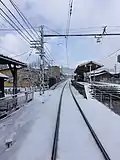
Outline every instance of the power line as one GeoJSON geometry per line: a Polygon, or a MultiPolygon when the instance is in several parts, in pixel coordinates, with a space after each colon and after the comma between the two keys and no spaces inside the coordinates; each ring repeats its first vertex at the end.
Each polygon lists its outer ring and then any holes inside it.
{"type": "Polygon", "coordinates": [[[29,58],[32,54],[33,50],[31,50],[26,60],[27,62],[29,58]]]}
{"type": "MultiPolygon", "coordinates": [[[[20,30],[18,31],[21,31],[23,35],[24,35],[29,42],[30,40],[28,36],[26,36],[27,35],[23,32],[22,31],[12,19],[4,12],[2,8],[0,8],[0,9],[5,16],[14,24],[14,26],[18,27],[16,28],[20,30]]],[[[5,17],[4,16],[4,18],[5,18],[5,17]]],[[[9,24],[10,24],[10,23],[9,22],[9,24]]],[[[13,28],[13,25],[12,26],[13,28]]]]}
{"type": "Polygon", "coordinates": [[[0,9],[6,15],[6,17],[2,13],[0,13],[1,17],[3,17],[24,38],[24,40],[26,40],[30,44],[29,40],[27,39],[25,34],[23,35],[23,32],[22,33],[20,32],[21,30],[1,8],[0,9]],[[12,23],[10,21],[12,21],[12,23]],[[18,28],[19,30],[17,30],[18,28]],[[6,17],[8,17],[6,18],[6,17]],[[7,19],[7,18],[9,18],[7,19]],[[10,19],[8,20],[8,19],[10,19]],[[12,24],[12,23],[14,23],[12,24]],[[13,25],[13,24],[15,24],[13,25]],[[14,26],[14,25],[16,25],[14,26]],[[16,27],[18,27],[16,28],[16,27]],[[10,21],[9,20],[10,20],[10,21]],[[15,27],[16,26],[16,27],[15,27]]]}
{"type": "Polygon", "coordinates": [[[53,29],[52,29],[49,27],[45,25],[44,24],[45,28],[46,28],[55,33],[59,35],[60,35],[60,33],[56,31],[53,29]]]}
{"type": "Polygon", "coordinates": [[[10,1],[13,6],[17,12],[23,20],[29,29],[31,27],[33,29],[33,31],[31,30],[32,33],[37,38],[35,34],[36,33],[37,35],[40,38],[39,34],[36,31],[28,20],[20,10],[15,3],[11,0],[10,1]],[[33,31],[35,31],[33,32],[33,31]],[[35,32],[35,33],[34,33],[35,32]]]}
{"type": "Polygon", "coordinates": [[[46,52],[45,57],[47,57],[49,61],[53,61],[54,63],[54,59],[50,57],[49,53],[45,50],[45,54],[46,52]]]}
{"type": "Polygon", "coordinates": [[[117,49],[117,50],[109,54],[105,57],[102,58],[98,61],[104,60],[102,59],[106,59],[117,53],[119,50],[120,52],[120,49],[117,49]]]}
{"type": "MultiPolygon", "coordinates": [[[[23,29],[25,31],[26,31],[27,34],[34,40],[34,39],[26,29],[19,21],[16,17],[5,4],[1,1],[0,1],[2,4],[8,11],[12,16],[13,18],[14,16],[14,18],[23,29]]],[[[25,36],[28,38],[29,38],[27,35],[25,36]]]]}
{"type": "Polygon", "coordinates": [[[16,55],[18,55],[13,52],[1,46],[0,47],[1,49],[6,51],[12,54],[16,55]]]}
{"type": "MultiPolygon", "coordinates": [[[[104,27],[100,26],[102,27],[90,27],[76,28],[71,28],[69,31],[69,33],[76,33],[76,31],[79,35],[80,30],[85,30],[87,32],[86,30],[91,31],[100,31],[97,29],[101,29],[104,27]]],[[[0,28],[0,31],[4,32],[11,31],[16,31],[12,28],[0,28]]],[[[50,28],[48,29],[55,33],[59,35],[61,35],[61,33],[57,31],[46,26],[44,27],[46,28],[50,28]]],[[[116,28],[120,28],[120,26],[107,26],[108,30],[110,28],[114,28],[112,27],[116,28]]],[[[25,29],[28,30],[32,30],[32,28],[29,28],[24,26],[25,29]]],[[[39,29],[39,27],[37,26],[33,26],[34,29],[39,29]]],[[[21,30],[23,30],[22,27],[21,30]]],[[[61,31],[63,31],[62,29],[61,31]]]]}
{"type": "Polygon", "coordinates": [[[66,50],[67,60],[67,64],[69,67],[68,56],[68,38],[70,27],[71,19],[73,7],[73,0],[69,0],[68,14],[68,17],[66,29],[66,38],[65,36],[66,40],[66,50]]]}
{"type": "Polygon", "coordinates": [[[19,54],[16,53],[16,54],[8,49],[5,48],[0,46],[0,48],[10,53],[16,55],[11,58],[13,58],[21,56],[26,54],[29,53],[29,50],[23,53],[19,54]]]}
{"type": "MultiPolygon", "coordinates": [[[[72,32],[80,32],[80,30],[85,30],[90,29],[90,31],[93,30],[91,31],[96,31],[92,29],[98,29],[96,30],[104,28],[102,27],[104,26],[96,27],[92,26],[94,27],[92,27],[86,27],[76,28],[72,28],[68,31],[71,33],[72,32]]],[[[45,25],[44,24],[45,28],[47,28],[53,32],[59,35],[62,34],[56,30],[49,27],[45,25]]],[[[0,31],[14,31],[14,29],[12,28],[0,28],[0,31]]],[[[110,28],[115,28],[113,29],[117,28],[120,28],[120,26],[107,26],[108,30],[110,28]]],[[[26,27],[24,26],[26,30],[32,30],[32,28],[28,27],[26,27]]],[[[34,29],[39,29],[39,27],[37,26],[33,26],[34,29]]],[[[61,31],[63,31],[62,29],[61,31]]]]}
{"type": "Polygon", "coordinates": [[[54,61],[54,59],[50,52],[49,48],[45,45],[46,48],[49,53],[49,57],[50,55],[52,60],[53,59],[54,61]]]}
{"type": "Polygon", "coordinates": [[[25,52],[14,56],[13,58],[19,57],[29,53],[30,52],[32,51],[27,51],[25,52]]]}

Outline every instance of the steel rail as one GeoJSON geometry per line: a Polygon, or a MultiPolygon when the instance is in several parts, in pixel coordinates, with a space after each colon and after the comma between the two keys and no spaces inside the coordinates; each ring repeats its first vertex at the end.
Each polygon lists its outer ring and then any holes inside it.
{"type": "Polygon", "coordinates": [[[84,120],[92,135],[95,141],[103,156],[105,160],[111,160],[109,156],[103,146],[95,132],[89,122],[84,113],[76,99],[70,86],[70,82],[69,85],[70,91],[75,102],[84,120]]]}
{"type": "Polygon", "coordinates": [[[58,143],[59,131],[60,119],[61,107],[63,94],[65,87],[67,83],[66,83],[63,88],[60,96],[59,105],[58,110],[56,123],[54,135],[54,138],[52,150],[51,160],[56,160],[57,154],[58,143]]]}

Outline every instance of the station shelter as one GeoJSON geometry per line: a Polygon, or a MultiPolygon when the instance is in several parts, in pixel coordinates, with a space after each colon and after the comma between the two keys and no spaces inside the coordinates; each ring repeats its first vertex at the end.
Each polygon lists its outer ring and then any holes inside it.
{"type": "Polygon", "coordinates": [[[88,61],[84,63],[78,65],[74,72],[76,75],[76,77],[78,77],[80,81],[85,81],[85,74],[89,73],[89,78],[90,84],[92,80],[91,77],[91,71],[94,71],[99,68],[103,67],[104,66],[96,62],[92,61],[88,61]]]}
{"type": "MultiPolygon", "coordinates": [[[[0,55],[0,65],[7,65],[11,72],[13,77],[13,94],[17,94],[17,69],[21,67],[26,67],[28,66],[24,63],[9,57],[5,56],[1,54],[0,55]]],[[[4,88],[4,84],[3,86],[4,80],[6,77],[3,76],[0,81],[1,87],[2,85],[1,89],[2,93],[1,93],[3,97],[4,94],[4,90],[3,92],[4,88]]]]}

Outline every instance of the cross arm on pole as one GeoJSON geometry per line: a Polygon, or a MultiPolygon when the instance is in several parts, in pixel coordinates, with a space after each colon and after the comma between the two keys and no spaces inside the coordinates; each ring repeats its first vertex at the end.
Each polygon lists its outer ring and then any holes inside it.
{"type": "MultiPolygon", "coordinates": [[[[65,36],[74,37],[92,37],[101,36],[99,37],[108,36],[120,36],[120,33],[110,33],[102,34],[96,33],[92,33],[90,34],[73,34],[65,35],[67,34],[62,34],[56,35],[58,34],[45,34],[44,37],[67,37],[65,36]]],[[[33,40],[32,42],[34,42],[33,40]]]]}

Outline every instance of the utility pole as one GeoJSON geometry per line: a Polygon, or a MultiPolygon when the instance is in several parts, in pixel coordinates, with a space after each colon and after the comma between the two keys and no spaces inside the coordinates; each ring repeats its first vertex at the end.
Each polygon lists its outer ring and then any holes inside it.
{"type": "Polygon", "coordinates": [[[37,50],[36,54],[39,54],[39,59],[40,57],[39,62],[40,66],[39,79],[40,94],[41,96],[42,92],[43,94],[45,89],[44,84],[44,67],[45,65],[44,60],[45,56],[44,47],[44,27],[42,26],[40,26],[40,33],[41,35],[40,40],[34,41],[35,42],[31,41],[31,48],[35,48],[37,50]]]}
{"type": "Polygon", "coordinates": [[[44,64],[45,66],[44,59],[45,55],[44,48],[44,28],[41,24],[40,29],[41,37],[40,44],[41,42],[40,53],[40,96],[42,92],[43,94],[45,89],[44,82],[44,78],[45,80],[44,75],[45,77],[44,73],[45,75],[44,70],[44,64]]]}
{"type": "Polygon", "coordinates": [[[116,75],[117,66],[116,63],[114,66],[115,72],[116,75]]]}

